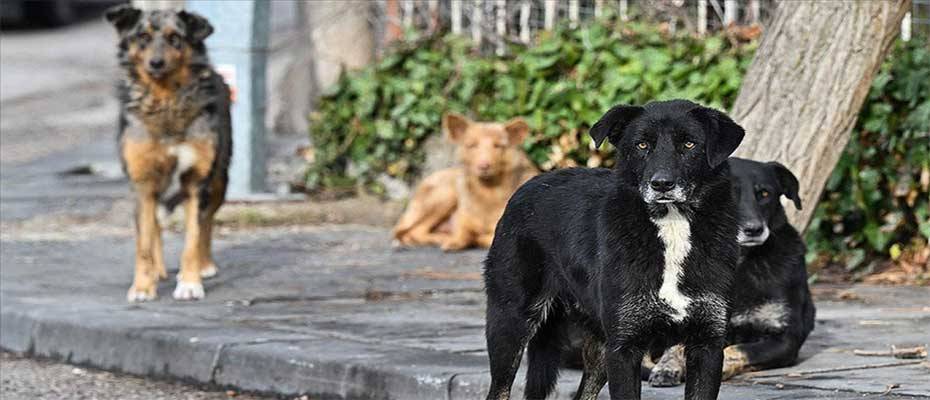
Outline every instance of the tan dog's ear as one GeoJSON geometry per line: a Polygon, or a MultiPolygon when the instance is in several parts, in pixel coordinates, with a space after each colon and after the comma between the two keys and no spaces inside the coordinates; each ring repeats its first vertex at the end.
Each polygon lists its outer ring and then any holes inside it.
{"type": "Polygon", "coordinates": [[[529,135],[529,127],[523,118],[518,117],[506,122],[505,129],[508,134],[508,139],[510,146],[519,147],[529,135]]]}
{"type": "Polygon", "coordinates": [[[445,115],[444,116],[442,121],[443,129],[450,141],[454,143],[459,143],[468,127],[468,126],[474,123],[466,117],[459,114],[450,112],[445,115]]]}

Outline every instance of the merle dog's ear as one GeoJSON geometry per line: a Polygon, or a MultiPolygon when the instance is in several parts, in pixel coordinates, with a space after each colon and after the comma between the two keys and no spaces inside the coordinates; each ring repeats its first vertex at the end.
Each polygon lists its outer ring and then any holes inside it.
{"type": "Polygon", "coordinates": [[[638,106],[618,105],[612,108],[606,113],[590,128],[589,133],[594,141],[596,147],[600,147],[605,139],[609,139],[612,144],[616,144],[619,140],[626,125],[642,114],[644,110],[643,107],[638,106]]]}
{"type": "Polygon", "coordinates": [[[104,15],[106,20],[116,27],[118,33],[122,34],[134,26],[139,20],[142,14],[142,11],[129,5],[119,5],[108,9],[104,15]]]}
{"type": "Polygon", "coordinates": [[[792,200],[797,210],[801,210],[802,208],[801,200],[798,193],[799,189],[799,182],[793,173],[785,166],[777,162],[769,162],[766,165],[773,170],[782,192],[788,199],[792,200]]]}
{"type": "Polygon", "coordinates": [[[715,168],[726,160],[736,149],[743,139],[745,132],[743,128],[737,124],[729,117],[725,114],[717,110],[699,106],[688,112],[701,122],[705,129],[705,150],[708,162],[711,168],[715,168]]]}
{"type": "Polygon", "coordinates": [[[191,41],[195,43],[201,42],[213,33],[213,27],[206,19],[198,14],[182,10],[177,13],[179,19],[183,21],[186,26],[187,34],[191,41]]]}

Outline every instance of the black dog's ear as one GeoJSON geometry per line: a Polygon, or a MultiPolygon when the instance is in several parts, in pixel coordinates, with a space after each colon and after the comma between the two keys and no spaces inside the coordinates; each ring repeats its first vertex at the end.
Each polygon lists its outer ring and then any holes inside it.
{"type": "Polygon", "coordinates": [[[178,16],[185,24],[188,37],[195,43],[201,42],[213,33],[213,27],[206,19],[198,14],[182,10],[178,12],[178,16]]]}
{"type": "Polygon", "coordinates": [[[708,162],[711,168],[715,168],[726,160],[736,149],[743,139],[745,132],[743,128],[737,124],[725,114],[717,110],[699,106],[688,112],[704,125],[706,135],[705,150],[708,162]]]}
{"type": "Polygon", "coordinates": [[[139,20],[142,14],[142,11],[129,5],[119,5],[108,9],[104,14],[106,20],[116,27],[117,31],[121,34],[133,27],[139,20]]]}
{"type": "Polygon", "coordinates": [[[616,144],[619,140],[626,125],[644,112],[643,107],[622,105],[617,105],[612,108],[603,116],[590,128],[589,133],[594,141],[596,147],[600,147],[604,140],[609,138],[612,144],[616,144]]]}
{"type": "Polygon", "coordinates": [[[781,188],[783,194],[794,203],[796,209],[801,210],[802,208],[801,200],[798,193],[799,189],[799,182],[793,173],[785,166],[777,162],[768,162],[767,166],[772,169],[781,188]]]}

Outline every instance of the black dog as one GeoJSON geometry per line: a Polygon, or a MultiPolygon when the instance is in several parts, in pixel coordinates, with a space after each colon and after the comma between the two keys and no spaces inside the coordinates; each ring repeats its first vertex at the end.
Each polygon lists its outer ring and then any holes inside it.
{"type": "MultiPolygon", "coordinates": [[[[763,163],[731,157],[729,163],[734,182],[734,197],[738,200],[741,222],[741,231],[738,236],[742,249],[741,260],[731,298],[733,305],[723,369],[724,380],[744,371],[782,367],[795,363],[800,348],[814,327],[815,310],[807,283],[807,274],[804,260],[805,246],[799,234],[787,221],[784,209],[778,199],[783,195],[793,201],[796,208],[801,209],[797,179],[787,168],[776,162],[763,163]]],[[[680,347],[676,346],[667,351],[653,369],[649,382],[654,386],[672,386],[682,383],[685,373],[680,347]]]]}
{"type": "Polygon", "coordinates": [[[530,180],[513,195],[500,221],[484,268],[488,302],[486,332],[492,380],[488,399],[507,399],[525,347],[528,343],[527,399],[545,398],[555,386],[565,323],[574,322],[585,328],[584,373],[576,399],[594,399],[607,381],[613,399],[640,399],[640,364],[646,349],[682,342],[687,345],[687,364],[694,373],[687,376],[686,398],[693,399],[715,399],[719,390],[728,312],[727,297],[739,254],[737,208],[732,199],[726,159],[736,148],[744,135],[743,129],[722,113],[681,99],[638,106],[615,106],[591,128],[590,134],[598,146],[607,138],[617,149],[617,169],[566,169],[542,175],[530,180]]]}

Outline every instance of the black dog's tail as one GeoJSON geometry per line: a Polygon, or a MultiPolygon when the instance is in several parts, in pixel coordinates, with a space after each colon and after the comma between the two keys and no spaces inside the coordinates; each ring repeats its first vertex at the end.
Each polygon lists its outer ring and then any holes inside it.
{"type": "Polygon", "coordinates": [[[546,399],[555,387],[559,374],[559,368],[561,361],[561,353],[563,345],[562,333],[554,321],[558,316],[550,315],[548,319],[541,325],[527,347],[527,356],[528,366],[526,378],[525,399],[546,399]]]}

